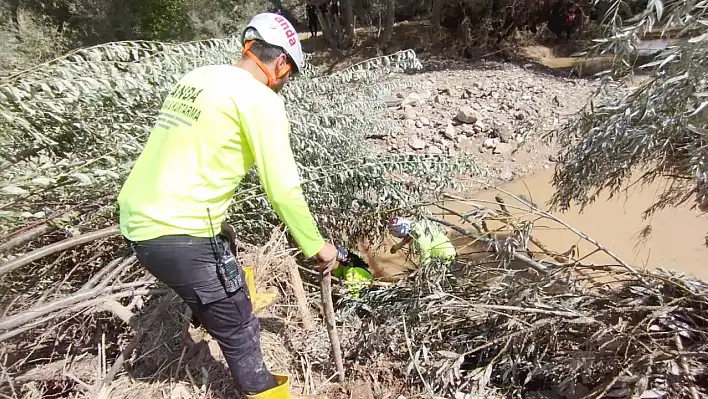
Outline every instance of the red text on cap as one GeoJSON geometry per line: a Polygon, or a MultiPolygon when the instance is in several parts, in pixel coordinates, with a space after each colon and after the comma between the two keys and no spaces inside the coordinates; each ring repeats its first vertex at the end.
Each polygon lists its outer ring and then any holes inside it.
{"type": "Polygon", "coordinates": [[[295,36],[295,32],[291,27],[286,19],[280,16],[279,16],[275,18],[275,20],[281,27],[284,31],[285,34],[288,39],[288,44],[293,47],[296,43],[295,36]]]}

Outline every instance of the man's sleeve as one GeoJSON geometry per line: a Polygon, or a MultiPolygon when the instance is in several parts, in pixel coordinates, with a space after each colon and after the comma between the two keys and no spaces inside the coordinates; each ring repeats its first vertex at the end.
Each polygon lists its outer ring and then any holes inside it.
{"type": "Polygon", "coordinates": [[[281,220],[285,223],[306,257],[313,257],[321,250],[325,243],[306,202],[301,187],[297,166],[290,145],[289,130],[290,128],[283,102],[279,102],[268,107],[250,107],[247,115],[241,115],[242,126],[256,164],[260,180],[271,204],[281,220]]]}

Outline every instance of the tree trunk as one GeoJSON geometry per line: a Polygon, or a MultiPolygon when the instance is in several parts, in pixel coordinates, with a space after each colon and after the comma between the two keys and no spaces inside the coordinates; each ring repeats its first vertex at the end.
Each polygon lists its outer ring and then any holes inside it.
{"type": "Polygon", "coordinates": [[[441,17],[443,2],[445,0],[433,0],[432,12],[430,22],[433,33],[439,33],[441,28],[441,17]]]}
{"type": "Polygon", "coordinates": [[[333,31],[333,27],[330,23],[331,19],[327,17],[331,14],[328,12],[326,16],[319,7],[316,7],[316,13],[320,27],[322,32],[322,36],[324,36],[325,40],[331,48],[337,48],[338,42],[336,32],[333,31]]]}
{"type": "Polygon", "coordinates": [[[340,0],[340,11],[342,15],[344,32],[344,39],[343,45],[348,48],[352,47],[355,42],[355,31],[354,22],[353,7],[352,0],[340,0]]]}
{"type": "Polygon", "coordinates": [[[383,29],[382,33],[379,39],[379,44],[382,49],[387,53],[386,48],[391,38],[394,26],[395,20],[395,0],[387,0],[386,19],[383,29]]]}

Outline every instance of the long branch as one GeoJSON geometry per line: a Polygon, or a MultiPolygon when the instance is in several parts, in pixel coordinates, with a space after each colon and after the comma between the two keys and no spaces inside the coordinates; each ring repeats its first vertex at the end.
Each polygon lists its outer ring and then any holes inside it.
{"type": "Polygon", "coordinates": [[[105,275],[109,273],[117,267],[121,267],[123,264],[122,262],[126,260],[126,257],[120,257],[113,260],[103,267],[86,282],[81,288],[79,292],[87,291],[95,287],[99,280],[101,280],[105,275]]]}
{"type": "Polygon", "coordinates": [[[0,245],[0,254],[8,251],[11,249],[27,243],[55,229],[53,226],[47,224],[43,224],[18,235],[1,244],[0,245]]]}
{"type": "MultiPolygon", "coordinates": [[[[58,312],[50,314],[43,318],[34,320],[18,328],[12,330],[0,335],[0,342],[3,342],[24,332],[65,314],[96,305],[100,305],[107,301],[121,299],[119,298],[147,295],[161,295],[170,292],[170,289],[158,288],[147,288],[114,293],[107,296],[103,296],[96,298],[67,307],[58,312]]],[[[102,308],[96,306],[95,311],[102,311],[102,308]]]]}
{"type": "Polygon", "coordinates": [[[126,290],[131,291],[149,284],[153,284],[153,282],[133,282],[109,287],[92,289],[88,291],[75,293],[50,303],[41,305],[0,320],[0,330],[5,331],[14,329],[19,327],[45,315],[93,298],[102,295],[114,293],[118,291],[126,290]]]}
{"type": "Polygon", "coordinates": [[[134,255],[130,255],[117,267],[109,273],[97,287],[98,288],[104,288],[120,275],[125,269],[138,259],[138,258],[134,255]]]}
{"type": "Polygon", "coordinates": [[[118,226],[114,225],[94,232],[84,234],[49,245],[36,250],[22,256],[0,265],[0,276],[4,275],[35,261],[60,251],[93,241],[101,238],[108,237],[118,234],[120,231],[118,226]]]}
{"type": "MultiPolygon", "coordinates": [[[[603,252],[610,256],[620,265],[639,278],[644,282],[640,273],[637,272],[636,269],[624,262],[621,258],[605,247],[596,240],[587,235],[558,217],[540,209],[532,204],[509,192],[493,185],[487,185],[490,187],[500,191],[506,194],[522,203],[526,204],[532,208],[531,213],[550,219],[562,225],[583,239],[591,243],[603,252]]],[[[496,202],[480,200],[473,200],[460,197],[446,192],[444,195],[454,200],[463,201],[476,201],[494,203],[496,202]]]]}

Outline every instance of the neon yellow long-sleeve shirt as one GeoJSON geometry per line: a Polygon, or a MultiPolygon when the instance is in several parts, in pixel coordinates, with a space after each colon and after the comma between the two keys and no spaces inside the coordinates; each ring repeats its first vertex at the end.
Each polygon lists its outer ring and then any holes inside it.
{"type": "Polygon", "coordinates": [[[412,234],[414,237],[414,244],[420,257],[419,261],[421,266],[430,260],[430,258],[451,259],[456,256],[456,250],[449,238],[432,223],[425,220],[420,220],[413,223],[412,228],[412,234]]]}
{"type": "Polygon", "coordinates": [[[303,195],[297,168],[290,145],[290,127],[282,99],[265,85],[256,80],[249,72],[231,65],[216,65],[198,68],[185,75],[172,90],[163,103],[160,114],[143,150],[132,169],[118,197],[120,212],[120,228],[123,235],[132,241],[142,241],[166,235],[185,234],[200,237],[212,237],[208,209],[211,216],[211,223],[218,232],[237,185],[255,163],[262,184],[270,202],[278,215],[285,223],[306,257],[314,256],[325,245],[303,195]]]}

